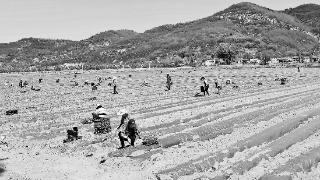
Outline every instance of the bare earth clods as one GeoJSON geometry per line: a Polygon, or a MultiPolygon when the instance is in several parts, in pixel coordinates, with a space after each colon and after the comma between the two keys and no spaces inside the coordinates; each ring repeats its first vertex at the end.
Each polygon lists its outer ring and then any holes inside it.
{"type": "Polygon", "coordinates": [[[319,161],[320,135],[320,71],[316,69],[302,69],[299,74],[295,68],[251,68],[225,69],[221,68],[201,69],[182,68],[178,69],[124,70],[87,71],[80,73],[74,79],[74,72],[14,73],[1,75],[0,92],[0,179],[151,179],[262,179],[320,179],[319,161]],[[120,143],[115,132],[105,135],[93,135],[93,124],[83,122],[89,119],[97,104],[102,104],[109,112],[113,131],[119,125],[120,121],[119,111],[126,109],[137,122],[140,128],[142,137],[157,136],[159,144],[148,146],[141,145],[142,140],[137,140],[136,146],[118,150],[120,143]],[[201,76],[205,76],[210,84],[210,96],[202,97],[193,97],[199,90],[201,76]],[[66,136],[66,130],[78,126],[81,139],[68,143],[62,143],[66,136]],[[112,81],[109,77],[117,77],[119,94],[112,94],[112,87],[107,85],[112,81]],[[172,76],[173,89],[165,92],[166,72],[172,76]],[[85,85],[85,81],[97,83],[98,77],[102,77],[103,81],[94,92],[89,85],[85,85]],[[218,78],[222,86],[221,95],[216,94],[217,90],[212,87],[218,78]],[[28,80],[29,86],[25,88],[18,88],[19,79],[28,80]],[[18,114],[5,115],[6,110],[18,109],[18,114]],[[290,80],[283,86],[275,79],[284,78],[290,80]],[[229,79],[240,88],[233,88],[232,84],[225,84],[229,79]],[[141,86],[145,79],[151,86],[141,86]],[[39,87],[39,91],[30,90],[32,86],[39,87]],[[14,87],[5,84],[6,80],[13,83],[14,87]],[[40,85],[37,81],[40,77],[44,80],[40,85]]]}

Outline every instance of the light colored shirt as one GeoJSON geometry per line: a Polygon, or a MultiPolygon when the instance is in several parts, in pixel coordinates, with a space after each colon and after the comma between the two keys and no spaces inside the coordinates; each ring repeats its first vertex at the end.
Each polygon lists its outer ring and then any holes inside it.
{"type": "Polygon", "coordinates": [[[101,118],[107,118],[108,113],[106,109],[104,108],[100,108],[96,110],[95,113],[96,114],[101,118]]]}
{"type": "Polygon", "coordinates": [[[127,118],[125,121],[124,119],[124,122],[119,128],[118,130],[117,128],[118,132],[125,132],[126,127],[128,123],[128,122],[127,118]]]}
{"type": "Polygon", "coordinates": [[[117,83],[115,79],[112,81],[112,85],[114,86],[117,86],[117,83]]]}

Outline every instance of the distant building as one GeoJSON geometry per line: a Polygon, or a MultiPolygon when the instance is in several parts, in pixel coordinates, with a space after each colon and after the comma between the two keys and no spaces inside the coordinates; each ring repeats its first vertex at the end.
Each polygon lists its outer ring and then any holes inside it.
{"type": "Polygon", "coordinates": [[[243,64],[243,58],[236,58],[236,63],[239,64],[243,64]]]}
{"type": "Polygon", "coordinates": [[[319,60],[319,56],[311,56],[310,59],[310,61],[314,63],[315,62],[319,62],[320,58],[319,60]]]}
{"type": "Polygon", "coordinates": [[[260,64],[261,62],[261,60],[256,58],[252,59],[251,58],[249,62],[251,63],[249,64],[260,64]]]}
{"type": "Polygon", "coordinates": [[[281,58],[278,58],[279,63],[285,64],[283,63],[289,63],[293,62],[293,59],[289,57],[285,57],[281,58]]]}
{"type": "Polygon", "coordinates": [[[215,64],[224,64],[225,62],[225,60],[218,58],[214,58],[215,64]]]}
{"type": "Polygon", "coordinates": [[[292,59],[294,62],[300,62],[300,57],[298,56],[293,56],[292,59]]]}
{"type": "Polygon", "coordinates": [[[277,58],[273,58],[268,62],[269,64],[269,66],[274,66],[279,64],[279,62],[277,58]]]}
{"type": "Polygon", "coordinates": [[[119,54],[126,52],[127,51],[126,48],[122,48],[124,49],[119,49],[118,48],[117,53],[121,53],[119,54]]]}
{"type": "Polygon", "coordinates": [[[215,65],[215,62],[217,61],[213,60],[207,60],[202,64],[205,66],[211,66],[215,65]]]}
{"type": "Polygon", "coordinates": [[[84,63],[64,63],[62,66],[65,68],[69,69],[70,68],[83,68],[84,63]]]}
{"type": "Polygon", "coordinates": [[[89,44],[89,48],[90,50],[94,50],[95,48],[96,47],[92,44],[89,44]]]}
{"type": "Polygon", "coordinates": [[[30,66],[29,69],[29,71],[37,71],[37,67],[35,66],[30,66]]]}
{"type": "Polygon", "coordinates": [[[310,63],[311,62],[311,58],[309,57],[304,57],[303,60],[304,63],[310,63]]]}

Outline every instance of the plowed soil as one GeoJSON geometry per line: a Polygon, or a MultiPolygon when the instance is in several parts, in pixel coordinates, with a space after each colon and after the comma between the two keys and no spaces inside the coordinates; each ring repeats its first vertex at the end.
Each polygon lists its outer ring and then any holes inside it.
{"type": "Polygon", "coordinates": [[[320,169],[318,165],[320,158],[320,69],[301,69],[301,73],[294,68],[183,68],[181,69],[122,70],[107,70],[78,72],[77,77],[70,71],[57,72],[1,74],[0,94],[0,179],[153,179],[233,179],[259,179],[263,180],[284,179],[320,179],[320,169]],[[138,124],[142,137],[157,136],[159,145],[145,146],[141,144],[142,140],[138,140],[135,147],[119,149],[120,143],[115,132],[105,135],[94,135],[93,124],[82,124],[81,122],[90,118],[97,104],[101,104],[108,110],[113,131],[119,124],[121,116],[117,113],[125,108],[138,124]],[[205,76],[210,84],[210,96],[194,97],[200,90],[200,76],[205,76]],[[66,136],[66,130],[78,126],[81,139],[67,143],[62,143],[66,136]],[[84,81],[97,82],[97,77],[102,77],[103,81],[96,91],[92,91],[90,86],[84,85],[84,81]],[[119,94],[112,94],[112,87],[108,85],[113,77],[117,78],[119,94]],[[167,72],[172,76],[173,84],[172,90],[166,91],[165,83],[167,72]],[[214,82],[217,78],[223,88],[219,95],[214,87],[214,82]],[[25,88],[17,87],[20,79],[29,81],[29,86],[25,88]],[[17,109],[19,114],[5,115],[6,110],[17,109]],[[284,77],[289,80],[285,85],[281,85],[279,79],[284,77]],[[140,86],[145,79],[151,86],[140,86]],[[40,91],[31,90],[31,85],[39,87],[40,91]],[[225,84],[229,78],[233,84],[225,84]],[[78,82],[79,86],[74,86],[73,81],[78,82]],[[42,83],[37,82],[39,78],[43,79],[42,83]],[[58,84],[55,79],[61,79],[58,84]],[[13,82],[13,87],[8,86],[13,82]]]}

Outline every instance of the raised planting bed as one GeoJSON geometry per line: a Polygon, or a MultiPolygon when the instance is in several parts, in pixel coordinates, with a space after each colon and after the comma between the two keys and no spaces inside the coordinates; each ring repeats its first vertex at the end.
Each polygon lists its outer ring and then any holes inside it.
{"type": "MultiPolygon", "coordinates": [[[[232,132],[235,124],[243,124],[246,122],[253,121],[256,123],[259,121],[266,121],[275,117],[282,113],[290,111],[294,109],[299,108],[309,103],[312,103],[312,100],[309,95],[308,97],[294,100],[286,102],[286,101],[280,103],[276,103],[275,106],[270,106],[266,108],[262,109],[258,109],[248,113],[241,115],[216,123],[207,123],[203,122],[202,126],[182,131],[184,132],[179,132],[159,139],[160,145],[167,148],[187,141],[198,140],[205,140],[214,138],[220,135],[224,135],[232,132]]],[[[205,120],[203,121],[213,122],[219,118],[219,115],[205,120]]],[[[180,126],[188,127],[188,124],[183,124],[180,126]]],[[[190,123],[189,127],[193,125],[190,123]]],[[[178,128],[179,126],[173,127],[178,128]]],[[[183,127],[180,128],[184,129],[183,127]]]]}
{"type": "Polygon", "coordinates": [[[242,161],[232,168],[236,174],[242,174],[255,166],[263,159],[269,159],[269,157],[274,157],[280,153],[286,150],[295,143],[300,142],[307,138],[311,135],[313,134],[320,129],[320,118],[314,118],[307,124],[291,131],[287,134],[283,136],[283,132],[287,132],[286,127],[287,126],[282,126],[283,131],[277,132],[273,135],[280,137],[281,138],[277,139],[265,148],[268,150],[251,160],[242,161]]]}
{"type": "MultiPolygon", "coordinates": [[[[224,158],[232,158],[236,152],[240,152],[248,148],[270,142],[297,128],[298,127],[309,119],[315,116],[320,115],[320,108],[317,107],[298,115],[294,119],[289,119],[281,123],[274,126],[268,128],[257,134],[237,143],[229,148],[227,152],[225,151],[207,155],[172,168],[165,170],[159,172],[159,174],[169,174],[174,177],[178,177],[183,176],[197,172],[212,169],[216,162],[222,162],[224,158]]],[[[274,144],[274,149],[270,155],[273,155],[281,151],[281,147],[275,148],[279,145],[274,144]]],[[[289,141],[287,144],[283,144],[282,148],[286,148],[293,143],[289,141]]],[[[253,162],[247,166],[250,168],[257,162],[253,162]]],[[[305,136],[309,136],[311,134],[306,133],[305,136]]],[[[305,137],[300,137],[303,139],[305,137]]]]}

